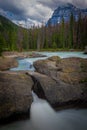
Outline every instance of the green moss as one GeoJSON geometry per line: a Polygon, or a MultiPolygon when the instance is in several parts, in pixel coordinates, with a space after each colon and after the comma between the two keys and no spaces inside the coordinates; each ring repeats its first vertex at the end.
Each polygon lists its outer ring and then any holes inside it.
{"type": "Polygon", "coordinates": [[[86,83],[87,82],[87,78],[85,79],[83,79],[79,82],[82,83],[86,83]]]}

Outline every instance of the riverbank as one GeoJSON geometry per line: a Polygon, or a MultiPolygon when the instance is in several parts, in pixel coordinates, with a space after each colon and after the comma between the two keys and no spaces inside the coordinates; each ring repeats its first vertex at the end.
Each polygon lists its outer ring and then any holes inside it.
{"type": "Polygon", "coordinates": [[[37,51],[42,52],[58,52],[56,51],[61,52],[67,52],[65,51],[70,52],[80,52],[85,50],[79,49],[72,49],[64,48],[66,49],[60,48],[55,48],[57,49],[49,48],[47,49],[41,49],[37,51]]]}
{"type": "Polygon", "coordinates": [[[3,52],[2,55],[2,57],[11,58],[18,58],[22,59],[27,58],[35,58],[42,57],[46,57],[46,55],[39,54],[39,53],[35,51],[25,52],[15,52],[11,51],[13,52],[8,51],[7,52],[3,52]]]}
{"type": "Polygon", "coordinates": [[[65,48],[67,49],[60,48],[52,49],[54,48],[50,48],[46,49],[42,49],[38,50],[30,49],[26,52],[26,51],[19,52],[15,51],[4,51],[2,54],[2,56],[13,57],[25,57],[23,58],[34,57],[34,56],[37,57],[35,56],[40,57],[40,55],[35,55],[37,53],[38,54],[38,52],[82,52],[83,51],[84,53],[84,50],[80,49],[71,49],[65,48]]]}

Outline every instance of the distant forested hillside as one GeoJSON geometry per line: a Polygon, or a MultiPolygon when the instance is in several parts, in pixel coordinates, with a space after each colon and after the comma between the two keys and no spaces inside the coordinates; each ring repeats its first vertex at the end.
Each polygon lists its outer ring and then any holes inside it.
{"type": "Polygon", "coordinates": [[[62,20],[60,24],[55,24],[57,25],[51,26],[52,25],[46,26],[42,25],[42,27],[34,27],[34,26],[30,29],[26,29],[16,25],[7,19],[1,16],[0,17],[0,55],[2,51],[7,51],[5,50],[12,51],[27,51],[30,49],[36,50],[47,49],[47,50],[51,48],[54,49],[60,48],[61,49],[84,49],[84,48],[87,44],[87,17],[83,18],[82,19],[80,14],[78,21],[75,21],[73,15],[72,13],[69,22],[65,22],[63,17],[62,20]]]}
{"type": "Polygon", "coordinates": [[[11,50],[16,49],[16,40],[18,27],[10,21],[4,17],[2,16],[0,16],[0,52],[4,50],[11,50]]]}

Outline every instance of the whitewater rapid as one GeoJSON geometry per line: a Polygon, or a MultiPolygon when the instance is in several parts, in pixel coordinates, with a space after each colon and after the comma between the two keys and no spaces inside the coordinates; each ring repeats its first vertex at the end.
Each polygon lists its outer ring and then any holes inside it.
{"type": "Polygon", "coordinates": [[[30,119],[32,126],[33,130],[85,130],[87,129],[83,126],[86,124],[87,118],[85,117],[84,119],[84,116],[79,115],[78,111],[74,113],[73,111],[73,113],[68,111],[62,112],[55,112],[46,100],[43,100],[39,98],[38,97],[34,92],[32,92],[33,98],[33,102],[31,106],[31,112],[30,110],[31,115],[30,119]],[[84,124],[83,122],[82,120],[84,120],[84,124]]]}

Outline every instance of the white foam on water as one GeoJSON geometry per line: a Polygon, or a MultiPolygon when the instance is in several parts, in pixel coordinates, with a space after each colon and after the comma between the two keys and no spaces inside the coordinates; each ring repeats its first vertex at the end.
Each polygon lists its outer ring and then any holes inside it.
{"type": "Polygon", "coordinates": [[[50,130],[54,130],[51,128],[53,127],[53,123],[55,119],[56,115],[56,113],[51,107],[48,103],[48,102],[37,97],[37,95],[33,92],[32,91],[33,98],[33,102],[31,106],[31,112],[30,110],[31,114],[31,115],[30,119],[32,124],[35,129],[42,130],[49,130],[50,127],[50,130]]]}
{"type": "Polygon", "coordinates": [[[83,54],[83,52],[36,52],[43,55],[46,55],[48,57],[44,57],[32,58],[27,58],[20,60],[18,60],[19,65],[18,66],[17,68],[12,68],[9,70],[14,71],[27,70],[31,71],[35,71],[35,68],[33,66],[33,62],[37,61],[38,60],[47,59],[49,57],[54,56],[58,56],[62,58],[72,57],[76,57],[85,58],[83,59],[87,58],[87,55],[83,54]]]}
{"type": "Polygon", "coordinates": [[[61,111],[57,113],[58,112],[55,112],[46,100],[43,100],[39,98],[38,97],[34,92],[32,92],[33,98],[33,103],[32,103],[30,112],[31,114],[30,119],[32,126],[33,129],[31,130],[87,130],[87,126],[86,123],[87,117],[81,114],[80,115],[81,111],[79,114],[79,110],[75,111],[75,110],[70,111],[72,110],[67,110],[63,112],[61,111]]]}

